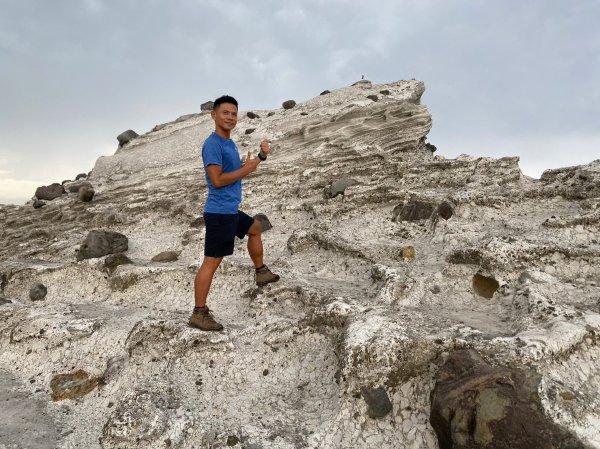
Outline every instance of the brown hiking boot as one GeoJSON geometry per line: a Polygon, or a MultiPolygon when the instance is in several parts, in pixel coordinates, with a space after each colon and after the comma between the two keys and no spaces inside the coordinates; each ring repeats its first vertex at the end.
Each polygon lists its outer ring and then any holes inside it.
{"type": "Polygon", "coordinates": [[[280,279],[279,275],[272,273],[266,265],[263,265],[263,267],[257,270],[255,276],[256,284],[259,286],[263,286],[267,284],[272,282],[276,282],[280,279]]]}
{"type": "Polygon", "coordinates": [[[194,310],[191,316],[188,324],[192,327],[207,331],[219,331],[223,329],[223,326],[215,320],[212,314],[207,306],[198,311],[194,310]]]}

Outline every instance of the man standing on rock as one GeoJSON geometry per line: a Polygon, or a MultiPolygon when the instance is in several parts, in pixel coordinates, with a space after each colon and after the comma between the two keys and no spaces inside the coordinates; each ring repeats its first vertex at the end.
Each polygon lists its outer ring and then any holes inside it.
{"type": "Polygon", "coordinates": [[[265,160],[270,150],[267,139],[262,141],[258,158],[252,158],[249,153],[244,165],[242,166],[237,148],[230,136],[237,123],[238,103],[232,96],[222,96],[215,100],[211,116],[215,122],[215,130],[205,141],[202,148],[202,155],[208,189],[208,198],[204,208],[205,231],[205,249],[203,262],[195,278],[195,307],[189,322],[190,326],[205,330],[222,330],[223,326],[215,320],[206,303],[213,277],[224,256],[233,255],[235,236],[241,239],[248,235],[248,251],[256,269],[255,280],[259,286],[278,281],[279,276],[271,272],[263,262],[263,246],[261,238],[261,223],[238,209],[242,198],[242,178],[256,170],[261,161],[265,160]]]}

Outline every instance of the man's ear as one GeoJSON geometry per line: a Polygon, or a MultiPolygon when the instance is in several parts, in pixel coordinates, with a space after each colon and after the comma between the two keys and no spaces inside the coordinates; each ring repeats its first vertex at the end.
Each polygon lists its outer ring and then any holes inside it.
{"type": "Polygon", "coordinates": [[[211,112],[211,116],[214,121],[215,118],[216,110],[215,112],[214,108],[211,112]]]}

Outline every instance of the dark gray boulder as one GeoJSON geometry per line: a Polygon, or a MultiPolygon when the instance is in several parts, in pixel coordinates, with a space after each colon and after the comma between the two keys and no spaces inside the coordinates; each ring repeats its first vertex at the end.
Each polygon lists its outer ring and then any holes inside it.
{"type": "Polygon", "coordinates": [[[367,405],[367,412],[370,417],[375,419],[378,418],[382,418],[392,411],[392,404],[384,387],[372,388],[363,387],[361,390],[361,394],[367,405]]]}
{"type": "Polygon", "coordinates": [[[202,111],[206,111],[208,112],[213,110],[214,106],[214,102],[212,101],[208,101],[206,102],[201,104],[200,109],[202,111]]]}
{"type": "Polygon", "coordinates": [[[101,257],[106,255],[125,252],[128,248],[128,240],[126,236],[118,232],[102,230],[94,230],[89,232],[85,240],[81,245],[80,249],[77,255],[78,260],[101,257]]]}
{"type": "Polygon", "coordinates": [[[83,202],[88,202],[92,201],[93,197],[94,197],[95,193],[94,189],[92,187],[84,186],[80,188],[77,195],[79,200],[83,202]]]}
{"type": "Polygon", "coordinates": [[[248,111],[246,115],[247,115],[247,117],[251,119],[256,119],[261,117],[257,114],[251,111],[248,111]]]}
{"type": "Polygon", "coordinates": [[[104,261],[104,267],[105,271],[111,274],[116,270],[118,266],[127,264],[131,264],[133,263],[125,254],[121,253],[111,254],[106,257],[104,261]]]}
{"type": "Polygon", "coordinates": [[[81,179],[89,177],[87,176],[89,175],[85,173],[81,173],[77,175],[75,179],[76,181],[81,179]]]}
{"type": "Polygon", "coordinates": [[[377,95],[368,95],[367,98],[375,102],[377,102],[379,99],[377,95]]]}
{"type": "Polygon", "coordinates": [[[290,109],[294,108],[296,106],[296,102],[293,100],[287,100],[282,103],[282,107],[287,110],[290,109]]]}
{"type": "Polygon", "coordinates": [[[329,94],[330,92],[329,90],[325,90],[320,93],[321,97],[323,95],[329,94]]]}
{"type": "Polygon", "coordinates": [[[549,419],[544,413],[538,392],[540,376],[533,371],[529,370],[488,365],[474,350],[460,350],[452,353],[437,374],[436,384],[431,394],[431,404],[430,421],[437,435],[440,449],[556,449],[583,449],[583,443],[549,419]]]}
{"type": "Polygon", "coordinates": [[[445,201],[441,203],[440,203],[437,209],[437,213],[442,219],[446,220],[450,219],[453,215],[454,211],[453,207],[449,202],[445,201]]]}
{"type": "Polygon", "coordinates": [[[35,283],[30,289],[29,294],[30,299],[33,301],[39,301],[45,299],[45,298],[47,294],[47,289],[43,284],[39,283],[35,283]]]}
{"type": "Polygon", "coordinates": [[[264,232],[272,228],[273,227],[268,218],[265,214],[261,213],[254,215],[254,219],[256,220],[261,224],[262,232],[264,232]]]}
{"type": "Polygon", "coordinates": [[[380,90],[380,94],[385,95],[390,95],[390,91],[386,89],[382,90],[380,90]]]}
{"type": "Polygon", "coordinates": [[[37,188],[35,193],[35,197],[39,200],[45,200],[50,201],[61,196],[66,192],[62,184],[54,183],[48,186],[42,186],[37,188]]]}
{"type": "Polygon", "coordinates": [[[82,187],[86,187],[93,188],[91,183],[87,181],[78,181],[80,182],[75,182],[70,185],[69,185],[68,189],[70,193],[78,193],[79,191],[82,187]]]}
{"type": "Polygon", "coordinates": [[[38,209],[46,205],[47,204],[43,201],[39,200],[36,199],[33,203],[33,207],[36,209],[38,209]]]}
{"type": "Polygon", "coordinates": [[[119,141],[119,146],[123,146],[128,143],[134,139],[138,138],[139,136],[136,132],[130,129],[130,130],[125,131],[118,135],[117,137],[118,143],[119,141]]]}
{"type": "Polygon", "coordinates": [[[245,134],[248,135],[252,133],[257,129],[255,128],[250,128],[245,130],[245,134]]]}

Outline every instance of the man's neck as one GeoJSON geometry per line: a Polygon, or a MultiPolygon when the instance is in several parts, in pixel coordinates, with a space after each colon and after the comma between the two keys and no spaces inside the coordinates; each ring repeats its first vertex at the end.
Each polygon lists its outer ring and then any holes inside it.
{"type": "Polygon", "coordinates": [[[218,128],[216,128],[215,131],[215,133],[222,137],[226,139],[230,139],[231,131],[218,128]]]}

